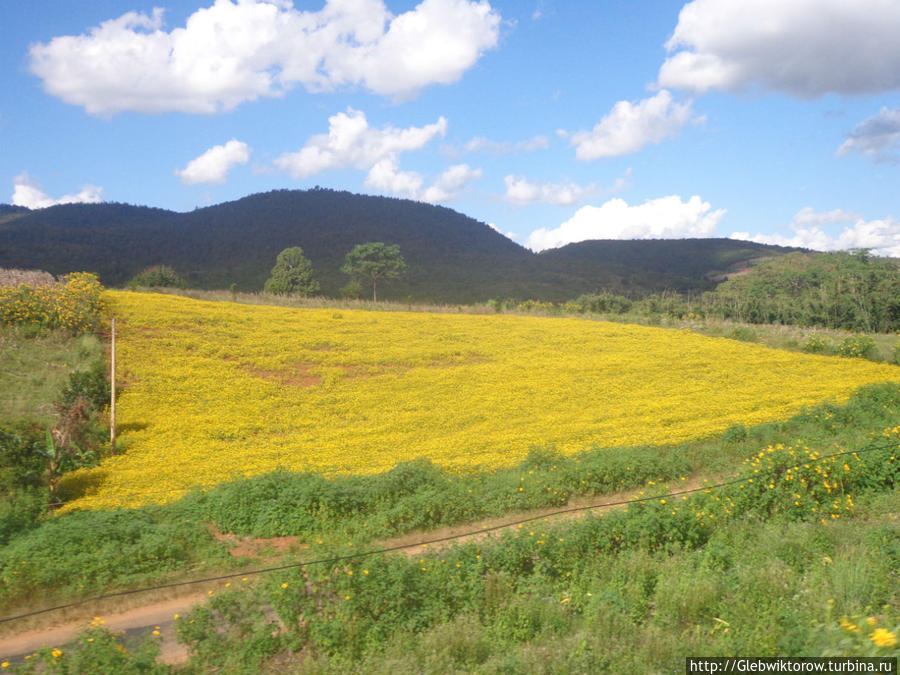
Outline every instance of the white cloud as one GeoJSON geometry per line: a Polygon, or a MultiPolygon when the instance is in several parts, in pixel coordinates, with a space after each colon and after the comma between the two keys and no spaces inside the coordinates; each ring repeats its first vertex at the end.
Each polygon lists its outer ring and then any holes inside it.
{"type": "Polygon", "coordinates": [[[483,172],[479,169],[473,169],[466,164],[452,165],[440,175],[431,186],[424,188],[424,179],[419,173],[410,171],[399,171],[396,159],[388,158],[379,161],[371,168],[365,181],[365,187],[397,196],[432,203],[439,203],[452,200],[468,183],[481,177],[483,172]]]}
{"type": "Polygon", "coordinates": [[[792,227],[799,228],[818,227],[829,224],[855,221],[860,219],[859,215],[839,209],[823,213],[817,212],[811,207],[807,206],[800,210],[794,217],[792,223],[792,227]]]}
{"type": "Polygon", "coordinates": [[[174,171],[184,183],[189,185],[200,183],[224,183],[228,172],[234,164],[244,164],[249,161],[250,149],[246,143],[232,139],[224,145],[218,145],[211,148],[201,155],[189,162],[185,169],[174,171]]]}
{"type": "Polygon", "coordinates": [[[506,237],[511,240],[515,240],[518,236],[517,234],[511,231],[503,233],[495,224],[491,223],[486,223],[490,228],[496,232],[506,237]]]}
{"type": "Polygon", "coordinates": [[[848,139],[841,145],[837,152],[839,157],[856,151],[879,161],[895,161],[899,158],[895,152],[900,146],[900,108],[890,109],[883,107],[879,114],[862,122],[848,135],[848,139]]]}
{"type": "Polygon", "coordinates": [[[572,206],[592,197],[602,194],[609,195],[624,189],[629,183],[633,171],[629,167],[623,175],[615,179],[611,187],[604,189],[600,189],[593,183],[586,186],[582,186],[570,181],[559,184],[531,181],[522,176],[508,175],[504,178],[506,189],[504,196],[505,200],[520,206],[538,203],[547,203],[562,206],[572,206]]]}
{"type": "Polygon", "coordinates": [[[820,251],[846,250],[857,248],[871,249],[876,255],[900,257],[900,222],[892,218],[868,221],[855,214],[837,210],[826,213],[817,213],[810,207],[806,207],[795,215],[789,227],[791,235],[771,234],[761,234],[751,235],[747,232],[734,232],[730,238],[769,244],[807,248],[820,251]],[[845,223],[847,225],[834,236],[822,229],[823,225],[845,223]]]}
{"type": "Polygon", "coordinates": [[[432,203],[439,203],[449,201],[455,198],[462,189],[472,181],[480,179],[483,174],[482,169],[473,169],[467,164],[458,164],[450,167],[439,176],[433,185],[426,189],[421,196],[421,200],[432,203]]]}
{"type": "Polygon", "coordinates": [[[426,202],[441,202],[453,199],[464,186],[482,175],[481,169],[473,169],[466,164],[458,164],[450,167],[439,176],[431,186],[425,187],[425,180],[419,173],[412,171],[400,171],[399,156],[404,152],[422,149],[433,137],[446,135],[447,120],[442,116],[435,123],[424,126],[399,129],[389,126],[378,129],[370,127],[364,113],[351,108],[345,113],[339,113],[329,118],[329,133],[312,136],[298,152],[284,154],[275,160],[275,166],[297,178],[304,178],[329,169],[352,168],[368,171],[364,184],[368,189],[426,202]]]}
{"type": "Polygon", "coordinates": [[[707,237],[713,235],[719,221],[726,211],[722,209],[711,211],[711,205],[695,195],[684,203],[677,194],[647,201],[640,205],[631,206],[621,199],[613,198],[599,207],[585,206],[578,209],[572,218],[551,230],[542,228],[532,232],[527,241],[527,246],[533,250],[539,251],[585,240],[707,237]]]}
{"type": "MultiPolygon", "coordinates": [[[[671,94],[665,89],[654,96],[635,103],[624,101],[617,102],[609,113],[590,131],[581,131],[570,135],[570,143],[576,147],[576,158],[583,160],[592,160],[597,158],[626,155],[637,151],[648,143],[658,143],[669,137],[676,135],[683,126],[692,120],[691,102],[681,104],[673,103],[671,94]]],[[[702,122],[704,118],[696,118],[692,121],[702,122]]],[[[564,136],[569,136],[566,132],[559,132],[564,136]]]]}
{"type": "Polygon", "coordinates": [[[465,144],[463,148],[465,152],[484,152],[496,155],[504,155],[516,153],[523,153],[549,148],[549,139],[545,136],[536,136],[526,140],[514,142],[508,141],[500,142],[491,140],[484,137],[474,137],[465,144]]]}
{"type": "Polygon", "coordinates": [[[522,176],[508,175],[504,178],[506,189],[504,196],[505,200],[520,206],[537,203],[548,203],[563,206],[569,206],[579,203],[590,196],[596,193],[596,188],[593,184],[583,187],[571,182],[556,184],[545,182],[533,182],[522,176]]]}
{"type": "Polygon", "coordinates": [[[421,175],[416,172],[405,172],[399,170],[396,159],[392,158],[387,158],[379,161],[371,168],[364,183],[366,187],[382,192],[413,199],[420,193],[424,180],[421,175]]]}
{"type": "Polygon", "coordinates": [[[370,128],[364,113],[350,108],[347,113],[339,113],[329,118],[329,133],[312,136],[300,151],[284,154],[275,160],[275,164],[279,169],[289,172],[294,178],[304,178],[325,170],[350,167],[368,170],[384,160],[392,160],[396,166],[396,158],[401,152],[422,149],[433,137],[446,135],[447,121],[441,116],[436,123],[420,127],[397,129],[389,126],[381,129],[370,128]]]}
{"type": "Polygon", "coordinates": [[[658,76],[659,86],[703,92],[715,89],[736,90],[753,85],[803,98],[817,97],[829,92],[844,94],[864,94],[894,90],[900,87],[900,3],[890,0],[694,0],[683,7],[673,34],[665,45],[670,54],[661,67],[658,76]]]}
{"type": "Polygon", "coordinates": [[[26,207],[30,209],[40,209],[60,204],[77,203],[98,203],[102,201],[102,188],[97,186],[85,185],[79,193],[66,195],[56,199],[49,197],[41,188],[39,183],[26,172],[22,172],[14,178],[14,191],[12,197],[12,204],[26,207]]]}
{"type": "Polygon", "coordinates": [[[31,71],[43,80],[46,91],[71,104],[83,106],[89,114],[110,115],[127,110],[149,113],[172,111],[209,114],[232,109],[244,101],[280,95],[298,84],[313,92],[330,91],[343,86],[359,85],[377,94],[407,99],[428,85],[453,83],[498,41],[500,17],[486,0],[425,0],[412,10],[393,17],[381,0],[328,0],[320,11],[299,11],[290,0],[216,0],[212,6],[196,10],[181,27],[165,31],[162,8],[147,14],[134,11],[104,22],[79,36],[60,36],[30,47],[31,71]]]}

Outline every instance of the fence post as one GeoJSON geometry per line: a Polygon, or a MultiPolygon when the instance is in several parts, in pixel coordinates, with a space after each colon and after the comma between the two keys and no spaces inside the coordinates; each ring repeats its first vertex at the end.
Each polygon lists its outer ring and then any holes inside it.
{"type": "Polygon", "coordinates": [[[115,406],[116,402],[116,318],[112,316],[111,327],[111,340],[110,373],[111,394],[110,403],[110,437],[111,453],[115,455],[116,449],[116,410],[115,406]]]}

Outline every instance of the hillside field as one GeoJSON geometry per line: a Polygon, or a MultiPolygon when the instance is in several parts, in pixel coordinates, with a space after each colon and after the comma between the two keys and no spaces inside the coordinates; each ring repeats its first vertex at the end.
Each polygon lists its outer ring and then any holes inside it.
{"type": "Polygon", "coordinates": [[[67,508],[93,508],[173,501],[192,488],[283,469],[338,475],[378,473],[422,456],[455,473],[516,465],[534,447],[552,447],[566,455],[596,447],[670,444],[721,433],[733,425],[752,425],[785,418],[824,401],[842,402],[864,384],[899,379],[898,367],[858,360],[792,353],[684,331],[576,319],[285,308],[216,303],[148,293],[112,292],[107,294],[120,325],[118,426],[122,452],[96,467],[71,473],[63,485],[76,497],[67,508]]]}

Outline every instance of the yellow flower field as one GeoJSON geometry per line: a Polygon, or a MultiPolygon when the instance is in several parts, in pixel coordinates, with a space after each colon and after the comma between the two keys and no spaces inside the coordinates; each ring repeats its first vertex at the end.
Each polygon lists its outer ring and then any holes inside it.
{"type": "Polygon", "coordinates": [[[714,339],[683,331],[563,318],[464,315],[284,308],[207,302],[164,295],[112,292],[106,294],[118,318],[119,387],[118,424],[122,454],[68,476],[66,485],[84,493],[72,506],[86,508],[171,501],[193,486],[210,486],[234,476],[259,474],[279,468],[337,473],[372,473],[387,470],[399,462],[425,457],[451,470],[487,469],[519,462],[534,445],[552,445],[569,454],[594,446],[665,444],[721,432],[734,423],[752,424],[786,418],[804,407],[827,400],[842,401],[863,384],[900,379],[899,367],[858,360],[791,353],[726,339],[714,339]]]}

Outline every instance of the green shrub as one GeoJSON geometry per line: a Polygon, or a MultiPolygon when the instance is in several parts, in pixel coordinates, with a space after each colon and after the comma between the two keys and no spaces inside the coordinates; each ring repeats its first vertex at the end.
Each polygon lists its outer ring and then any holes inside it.
{"type": "Polygon", "coordinates": [[[834,350],[830,339],[829,338],[813,334],[807,339],[802,348],[804,352],[811,353],[830,353],[834,350]]]}
{"type": "Polygon", "coordinates": [[[41,485],[44,467],[38,448],[43,441],[43,432],[35,429],[24,429],[0,428],[0,491],[17,487],[29,488],[41,485]]]}
{"type": "Polygon", "coordinates": [[[201,563],[226,566],[234,562],[223,548],[217,545],[204,524],[184,518],[168,519],[162,507],[148,507],[143,509],[68,513],[45,521],[37,528],[15,537],[0,550],[0,590],[0,606],[34,595],[37,590],[52,589],[61,597],[83,596],[133,584],[145,583],[148,579],[201,563]]]}
{"type": "Polygon", "coordinates": [[[353,299],[359,299],[362,295],[363,289],[360,283],[356,281],[350,281],[340,289],[340,294],[342,298],[353,299]]]}
{"type": "Polygon", "coordinates": [[[20,326],[41,330],[62,329],[75,333],[96,332],[100,326],[107,306],[102,297],[103,288],[94,274],[80,272],[66,275],[63,282],[50,285],[32,286],[22,284],[16,287],[0,287],[0,325],[20,326]]]}
{"type": "Polygon", "coordinates": [[[38,526],[49,509],[48,500],[48,492],[41,488],[17,488],[10,488],[0,500],[0,546],[4,546],[15,537],[38,526]]]}
{"type": "Polygon", "coordinates": [[[110,386],[107,380],[105,363],[97,361],[87,370],[76,371],[70,374],[68,382],[61,394],[60,405],[65,408],[70,408],[80,397],[89,403],[90,410],[94,413],[100,412],[110,401],[110,386]]]}
{"type": "Polygon", "coordinates": [[[844,339],[837,348],[838,354],[843,357],[850,358],[858,358],[873,359],[876,353],[876,347],[874,342],[871,338],[864,336],[853,335],[844,339]]]}
{"type": "Polygon", "coordinates": [[[119,635],[104,629],[96,619],[90,629],[82,633],[75,641],[63,648],[49,647],[41,649],[31,658],[15,668],[14,672],[20,674],[43,673],[54,675],[101,673],[115,673],[119,675],[154,675],[172,672],[168,666],[156,662],[160,649],[160,639],[155,636],[146,636],[136,645],[132,639],[123,645],[119,635]]]}
{"type": "Polygon", "coordinates": [[[629,298],[607,292],[596,294],[583,294],[571,302],[576,306],[581,313],[614,314],[622,314],[631,310],[633,303],[629,298]]]}
{"type": "Polygon", "coordinates": [[[144,269],[143,271],[133,277],[127,284],[128,288],[145,287],[174,287],[183,288],[185,284],[184,280],[178,275],[172,267],[165,265],[156,265],[144,269]]]}
{"type": "Polygon", "coordinates": [[[753,329],[746,326],[742,326],[734,329],[729,335],[730,338],[741,341],[754,342],[758,340],[758,333],[753,329]]]}
{"type": "Polygon", "coordinates": [[[722,440],[727,443],[739,443],[745,441],[748,436],[748,432],[746,426],[742,424],[733,424],[725,431],[722,437],[722,440]]]}

